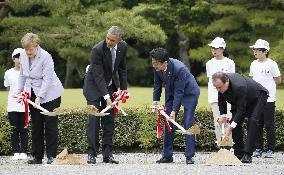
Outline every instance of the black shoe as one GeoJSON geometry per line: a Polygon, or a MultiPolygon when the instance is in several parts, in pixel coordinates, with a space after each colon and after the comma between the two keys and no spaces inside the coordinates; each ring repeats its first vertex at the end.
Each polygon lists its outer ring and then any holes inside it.
{"type": "Polygon", "coordinates": [[[173,157],[165,158],[167,157],[162,157],[162,158],[156,161],[156,163],[172,163],[173,161],[173,157]]]}
{"type": "Polygon", "coordinates": [[[26,162],[29,164],[42,164],[42,159],[34,158],[31,159],[26,162]]]}
{"type": "Polygon", "coordinates": [[[252,163],[252,157],[250,155],[246,154],[245,153],[241,160],[242,163],[252,163]]]}
{"type": "Polygon", "coordinates": [[[103,158],[103,162],[106,163],[120,164],[118,163],[120,162],[116,160],[111,156],[112,157],[107,157],[103,158]]]}
{"type": "Polygon", "coordinates": [[[240,160],[241,160],[243,156],[244,155],[234,155],[240,160]]]}
{"type": "Polygon", "coordinates": [[[55,159],[56,158],[50,157],[49,157],[47,161],[47,164],[52,164],[52,163],[55,159]]]}
{"type": "Polygon", "coordinates": [[[186,160],[186,164],[194,164],[194,161],[192,157],[187,157],[186,160]]]}
{"type": "Polygon", "coordinates": [[[87,163],[90,164],[96,164],[96,160],[94,156],[90,154],[88,154],[88,158],[87,163]]]}

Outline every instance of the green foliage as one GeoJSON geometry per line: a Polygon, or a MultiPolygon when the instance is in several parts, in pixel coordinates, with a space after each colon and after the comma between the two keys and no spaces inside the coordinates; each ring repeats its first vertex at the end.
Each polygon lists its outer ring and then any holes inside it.
{"type": "Polygon", "coordinates": [[[284,147],[284,131],[283,133],[284,127],[283,123],[284,115],[284,109],[278,109],[280,110],[276,110],[275,114],[275,118],[276,134],[276,148],[279,149],[283,149],[284,147]]]}
{"type": "Polygon", "coordinates": [[[141,123],[140,126],[139,130],[137,134],[139,139],[137,140],[140,142],[139,146],[147,151],[147,150],[155,145],[155,143],[157,140],[155,136],[157,135],[156,132],[155,127],[156,117],[154,117],[150,115],[144,115],[146,114],[141,111],[147,111],[146,107],[145,109],[140,111],[139,119],[141,123]]]}
{"type": "Polygon", "coordinates": [[[252,55],[248,46],[252,44],[259,38],[267,40],[271,46],[271,57],[276,59],[283,73],[283,37],[284,23],[283,0],[260,1],[252,0],[239,0],[235,1],[227,0],[176,0],[142,1],[120,0],[10,0],[9,14],[0,21],[0,64],[9,67],[7,60],[14,48],[21,46],[20,39],[26,32],[33,32],[39,34],[42,42],[41,46],[51,53],[57,64],[56,69],[60,79],[69,87],[81,87],[80,81],[88,61],[90,51],[94,44],[105,38],[107,29],[112,25],[120,25],[125,31],[125,39],[132,49],[128,59],[129,77],[130,84],[145,86],[153,80],[145,79],[151,72],[150,68],[146,68],[149,62],[143,60],[148,58],[148,52],[155,47],[163,47],[167,48],[171,56],[186,62],[188,58],[186,53],[191,53],[190,62],[196,77],[205,72],[205,63],[211,56],[207,44],[217,36],[223,37],[227,43],[229,53],[235,61],[239,73],[247,73],[252,55]],[[82,60],[81,64],[77,64],[78,60],[82,60]],[[68,55],[68,50],[73,53],[68,55]],[[69,84],[65,82],[74,82],[69,84]]]}
{"type": "Polygon", "coordinates": [[[59,149],[61,149],[68,148],[68,152],[84,152],[87,148],[87,139],[86,132],[87,114],[85,113],[76,112],[74,111],[73,113],[59,117],[59,149]]]}
{"type": "MultiPolygon", "coordinates": [[[[90,51],[93,46],[101,40],[105,38],[107,30],[111,25],[120,25],[124,30],[126,39],[147,47],[154,44],[164,44],[167,38],[167,36],[159,25],[153,25],[143,17],[138,15],[129,10],[123,8],[121,0],[111,1],[107,1],[73,0],[69,1],[63,0],[25,0],[21,1],[11,0],[11,7],[12,15],[3,19],[0,24],[0,43],[1,48],[0,59],[0,64],[9,64],[5,60],[8,53],[11,53],[14,48],[21,47],[20,41],[23,35],[28,32],[32,32],[38,34],[41,40],[41,47],[48,51],[52,55],[55,62],[55,68],[57,73],[64,84],[65,87],[81,87],[81,79],[84,74],[86,65],[89,64],[90,55],[90,51]]],[[[146,67],[149,64],[142,64],[143,60],[138,59],[142,63],[138,69],[142,74],[129,74],[130,79],[135,80],[142,80],[141,76],[145,76],[144,71],[149,72],[146,67]]],[[[136,58],[130,58],[132,61],[130,67],[134,68],[136,63],[136,58]]],[[[145,81],[131,81],[131,83],[145,85],[145,81]]],[[[138,50],[139,48],[132,47],[138,50]]]]}
{"type": "Polygon", "coordinates": [[[234,15],[230,16],[224,17],[218,20],[216,20],[213,22],[205,29],[204,34],[207,35],[217,35],[222,36],[224,32],[236,31],[242,26],[244,19],[238,15],[234,15]]]}
{"type": "MultiPolygon", "coordinates": [[[[224,38],[227,44],[227,49],[230,55],[230,58],[234,60],[236,64],[236,72],[241,73],[248,74],[250,64],[254,59],[254,57],[249,46],[253,44],[257,39],[261,38],[266,40],[270,43],[271,49],[271,53],[269,56],[276,59],[282,73],[283,71],[283,54],[281,42],[283,39],[283,31],[284,27],[283,18],[283,8],[280,1],[246,1],[242,0],[234,1],[215,0],[210,3],[210,23],[203,32],[201,45],[196,48],[192,48],[190,51],[191,58],[198,61],[202,61],[204,66],[206,62],[206,54],[210,50],[206,51],[205,48],[208,48],[207,44],[214,38],[218,36],[224,38]]],[[[207,57],[210,57],[210,53],[207,57]]]]}
{"type": "Polygon", "coordinates": [[[10,153],[11,149],[11,139],[10,134],[11,136],[11,130],[12,128],[9,123],[7,116],[6,110],[4,110],[1,106],[0,109],[0,155],[6,155],[10,153]]]}
{"type": "MultiPolygon", "coordinates": [[[[123,116],[120,114],[116,117],[115,130],[115,139],[114,137],[115,150],[123,149],[124,150],[139,150],[139,147],[146,151],[159,148],[162,146],[162,139],[157,139],[156,136],[157,113],[152,113],[147,107],[126,109],[128,116],[123,116]]],[[[59,116],[59,149],[68,148],[68,151],[75,153],[85,153],[87,149],[87,139],[86,132],[87,114],[78,108],[68,114],[59,116]]],[[[197,136],[197,142],[196,147],[200,150],[214,150],[216,149],[213,119],[212,112],[204,108],[198,108],[195,113],[195,123],[200,125],[201,129],[201,134],[197,136]]],[[[10,140],[10,126],[3,108],[1,109],[0,122],[0,154],[5,155],[11,153],[10,140]]],[[[284,109],[277,109],[275,114],[276,134],[277,135],[276,146],[278,150],[284,150],[284,135],[283,131],[284,109]]],[[[178,148],[184,148],[184,136],[177,133],[175,137],[175,141],[174,146],[178,148]]],[[[183,126],[183,112],[180,110],[180,114],[176,117],[176,121],[183,126]]]]}
{"type": "Polygon", "coordinates": [[[268,27],[270,28],[284,23],[284,12],[281,10],[251,10],[248,17],[248,23],[251,27],[255,28],[260,27],[268,27]]]}
{"type": "MultiPolygon", "coordinates": [[[[4,81],[4,77],[5,71],[6,71],[4,66],[2,65],[0,65],[0,82],[5,82],[4,81]]],[[[0,89],[3,85],[3,83],[1,83],[0,85],[0,89]]]]}
{"type": "Polygon", "coordinates": [[[23,14],[27,12],[33,13],[37,15],[40,14],[50,15],[51,14],[54,16],[65,16],[75,11],[77,12],[81,10],[82,10],[83,6],[80,1],[81,0],[67,0],[69,1],[63,0],[20,0],[22,1],[14,0],[9,0],[11,1],[11,5],[15,13],[23,13],[23,14]]]}
{"type": "Polygon", "coordinates": [[[136,50],[129,46],[128,48],[127,57],[127,63],[128,79],[127,77],[128,82],[130,85],[135,84],[135,85],[144,86],[146,85],[151,86],[153,82],[153,78],[151,62],[150,59],[144,59],[139,57],[137,50],[136,50]],[[140,77],[145,77],[143,78],[140,77]]]}
{"type": "Polygon", "coordinates": [[[245,14],[247,13],[247,9],[242,6],[236,5],[224,5],[218,4],[214,6],[212,6],[211,11],[213,14],[218,15],[230,15],[241,14],[245,14]]]}
{"type": "Polygon", "coordinates": [[[79,35],[78,34],[77,40],[72,40],[73,42],[76,41],[84,46],[92,46],[94,42],[97,42],[105,37],[106,31],[110,26],[115,25],[121,26],[125,34],[125,38],[132,38],[144,43],[150,42],[151,43],[159,43],[163,44],[167,38],[165,34],[159,25],[154,25],[148,22],[145,18],[125,9],[117,9],[119,10],[108,11],[110,12],[101,13],[96,10],[90,10],[86,15],[80,16],[72,16],[70,20],[75,29],[79,35]]]}
{"type": "Polygon", "coordinates": [[[206,73],[201,73],[197,78],[198,82],[203,85],[207,85],[208,81],[208,77],[207,77],[206,73]]]}
{"type": "Polygon", "coordinates": [[[200,48],[190,50],[189,55],[192,59],[200,61],[202,61],[204,64],[204,66],[206,62],[212,58],[211,53],[210,47],[207,45],[203,46],[205,47],[198,47],[200,48]]]}
{"type": "Polygon", "coordinates": [[[284,65],[284,49],[283,51],[284,45],[284,34],[283,37],[279,42],[279,44],[275,47],[274,47],[271,49],[269,57],[276,61],[278,65],[280,70],[281,70],[281,71],[283,75],[284,65]]]}

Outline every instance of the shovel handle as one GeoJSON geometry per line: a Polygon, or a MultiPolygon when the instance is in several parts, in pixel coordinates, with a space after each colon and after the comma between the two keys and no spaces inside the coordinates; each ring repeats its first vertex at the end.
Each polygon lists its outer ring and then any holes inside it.
{"type": "MultiPolygon", "coordinates": [[[[107,106],[105,106],[107,107],[103,109],[100,113],[104,113],[112,107],[109,105],[107,106]]],[[[114,101],[112,104],[115,105],[118,103],[118,99],[122,97],[120,96],[118,96],[114,101]]]]}
{"type": "Polygon", "coordinates": [[[224,136],[225,132],[225,124],[223,123],[221,125],[222,133],[224,136]]]}
{"type": "MultiPolygon", "coordinates": [[[[27,99],[27,102],[32,105],[44,112],[50,112],[39,105],[36,104],[29,99],[27,99]]],[[[14,95],[15,98],[20,98],[20,96],[18,95],[14,95]]]]}
{"type": "Polygon", "coordinates": [[[107,107],[103,109],[100,113],[104,113],[112,107],[108,105],[107,107]]]}
{"type": "Polygon", "coordinates": [[[180,125],[176,122],[163,111],[160,111],[161,114],[165,117],[166,117],[167,121],[168,120],[176,126],[183,132],[186,133],[186,130],[180,125]]]}
{"type": "Polygon", "coordinates": [[[35,103],[28,99],[27,102],[39,109],[44,112],[49,112],[49,111],[39,105],[35,104],[35,103]]]}

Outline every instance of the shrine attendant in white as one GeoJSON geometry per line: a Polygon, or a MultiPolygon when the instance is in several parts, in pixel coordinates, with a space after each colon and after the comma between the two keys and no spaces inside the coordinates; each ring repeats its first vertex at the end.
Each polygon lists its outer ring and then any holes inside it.
{"type": "Polygon", "coordinates": [[[258,124],[258,133],[256,141],[256,150],[254,154],[255,157],[260,157],[264,155],[263,157],[272,158],[275,148],[275,143],[276,139],[275,132],[275,107],[276,97],[275,99],[276,91],[276,86],[281,83],[281,75],[277,63],[268,57],[270,48],[268,42],[259,38],[254,45],[249,47],[253,49],[254,55],[256,59],[251,63],[250,68],[250,75],[255,81],[259,83],[266,88],[269,92],[269,96],[263,110],[262,114],[259,119],[257,124],[258,124]],[[267,134],[267,145],[265,149],[263,146],[263,128],[264,126],[267,134]]]}
{"type": "MultiPolygon", "coordinates": [[[[231,73],[235,73],[235,65],[234,61],[228,58],[228,54],[225,50],[226,46],[226,44],[223,38],[217,37],[209,44],[208,44],[211,48],[211,52],[214,57],[209,60],[206,64],[206,72],[208,79],[208,102],[210,103],[211,107],[213,113],[215,130],[216,140],[220,142],[222,135],[221,127],[220,124],[216,121],[218,121],[219,117],[225,117],[229,120],[230,119],[232,115],[230,111],[231,107],[231,106],[228,102],[227,111],[227,115],[223,116],[220,116],[220,113],[218,103],[218,93],[217,89],[213,86],[212,79],[212,75],[217,72],[231,73]]],[[[227,124],[225,124],[225,129],[227,126],[227,124]]]]}
{"type": "Polygon", "coordinates": [[[11,137],[12,145],[12,150],[14,154],[12,158],[12,160],[28,159],[27,158],[28,140],[28,129],[24,127],[25,123],[26,116],[25,115],[25,109],[23,104],[17,102],[18,99],[13,97],[16,92],[17,92],[18,88],[18,80],[20,72],[20,62],[19,60],[20,54],[25,50],[21,48],[18,48],[13,51],[12,55],[12,59],[14,63],[14,67],[6,71],[4,75],[4,86],[9,88],[8,100],[7,107],[8,116],[11,126],[13,126],[12,131],[11,137]]]}

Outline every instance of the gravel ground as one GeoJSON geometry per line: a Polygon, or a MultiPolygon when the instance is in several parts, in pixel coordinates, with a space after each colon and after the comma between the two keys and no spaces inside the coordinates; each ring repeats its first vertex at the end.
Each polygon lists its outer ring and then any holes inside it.
{"type": "MultiPolygon", "coordinates": [[[[195,165],[186,165],[184,155],[177,151],[174,155],[174,163],[166,164],[156,164],[155,161],[160,158],[160,154],[148,154],[147,156],[143,153],[123,153],[114,155],[116,159],[121,163],[119,165],[102,163],[102,157],[100,154],[97,159],[97,164],[93,165],[46,165],[46,158],[42,165],[29,165],[24,161],[15,161],[11,160],[11,156],[6,156],[0,157],[0,175],[10,175],[14,174],[21,175],[41,175],[50,174],[54,175],[65,174],[63,175],[72,174],[81,175],[85,174],[114,175],[140,175],[150,174],[154,175],[163,174],[170,174],[174,175],[187,174],[209,175],[214,174],[223,175],[221,174],[231,175],[235,174],[242,175],[271,175],[269,174],[277,175],[284,174],[284,152],[276,152],[274,158],[253,158],[253,164],[246,164],[238,166],[221,166],[215,165],[213,166],[205,165],[205,161],[217,153],[215,152],[198,152],[195,157],[195,165]]],[[[79,155],[85,160],[87,159],[87,155],[79,155]]]]}

